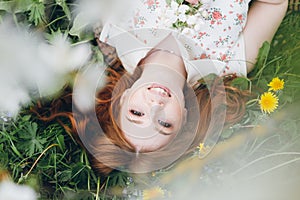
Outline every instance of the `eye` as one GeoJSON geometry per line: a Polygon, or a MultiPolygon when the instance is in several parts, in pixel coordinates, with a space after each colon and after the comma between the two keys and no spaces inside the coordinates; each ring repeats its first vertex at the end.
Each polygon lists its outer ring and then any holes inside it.
{"type": "Polygon", "coordinates": [[[144,113],[131,109],[130,112],[132,114],[136,116],[140,117],[144,116],[144,113]]]}
{"type": "Polygon", "coordinates": [[[162,126],[166,128],[168,128],[172,127],[172,124],[165,122],[161,120],[158,120],[158,123],[162,126]]]}

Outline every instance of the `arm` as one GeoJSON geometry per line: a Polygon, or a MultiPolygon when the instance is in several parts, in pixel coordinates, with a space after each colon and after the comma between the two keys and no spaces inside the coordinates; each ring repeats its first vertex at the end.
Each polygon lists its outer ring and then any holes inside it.
{"type": "Polygon", "coordinates": [[[266,3],[271,4],[280,4],[288,1],[284,0],[257,0],[257,1],[266,3]]]}
{"type": "Polygon", "coordinates": [[[244,34],[246,54],[246,60],[253,64],[247,64],[247,68],[248,72],[251,71],[256,60],[259,49],[265,41],[271,41],[281,22],[285,15],[287,8],[288,4],[288,0],[255,0],[252,4],[249,10],[247,22],[244,30],[244,34]]]}

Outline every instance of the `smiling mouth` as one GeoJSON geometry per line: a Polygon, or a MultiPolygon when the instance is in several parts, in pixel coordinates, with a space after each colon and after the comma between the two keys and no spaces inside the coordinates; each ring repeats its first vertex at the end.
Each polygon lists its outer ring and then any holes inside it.
{"type": "Polygon", "coordinates": [[[158,84],[152,84],[149,88],[148,86],[148,90],[156,91],[157,92],[161,95],[167,97],[171,97],[171,93],[169,89],[169,88],[166,87],[158,84]]]}

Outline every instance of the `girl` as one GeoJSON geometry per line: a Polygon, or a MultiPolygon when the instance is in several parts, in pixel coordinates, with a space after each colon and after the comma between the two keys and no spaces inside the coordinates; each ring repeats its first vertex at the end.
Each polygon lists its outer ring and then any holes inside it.
{"type": "Polygon", "coordinates": [[[105,23],[99,40],[116,48],[120,61],[124,68],[117,71],[108,68],[107,85],[98,92],[95,113],[80,113],[73,109],[75,115],[68,115],[72,123],[72,131],[78,134],[80,141],[90,154],[94,168],[103,174],[108,174],[114,169],[136,172],[148,172],[165,167],[193,151],[201,141],[211,146],[216,142],[224,124],[229,126],[242,118],[245,108],[245,93],[229,86],[230,81],[237,76],[245,76],[253,68],[259,49],[264,41],[270,42],[284,16],[287,6],[287,0],[257,0],[250,3],[249,0],[230,0],[225,2],[220,0],[202,1],[200,7],[198,1],[190,0],[181,5],[177,4],[174,0],[169,4],[164,0],[136,0],[126,7],[126,13],[121,18],[111,19],[105,23]],[[210,82],[207,78],[204,84],[199,84],[199,80],[210,74],[214,74],[223,79],[218,78],[210,82]],[[197,11],[190,16],[187,12],[191,12],[188,5],[194,5],[197,11]]]}

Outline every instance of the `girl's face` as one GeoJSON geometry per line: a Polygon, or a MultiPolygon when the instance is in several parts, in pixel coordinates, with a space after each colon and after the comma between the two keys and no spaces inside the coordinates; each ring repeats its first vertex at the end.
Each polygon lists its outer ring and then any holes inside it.
{"type": "MultiPolygon", "coordinates": [[[[154,151],[168,144],[176,135],[180,130],[185,121],[186,115],[185,103],[184,102],[183,88],[185,81],[185,77],[176,70],[174,70],[174,65],[184,65],[178,60],[174,60],[174,63],[169,62],[162,64],[155,63],[145,64],[143,72],[141,76],[132,86],[124,92],[121,98],[121,104],[120,122],[121,128],[127,140],[135,147],[137,151],[154,151]]],[[[179,59],[177,56],[172,59],[179,59]]]]}
{"type": "MultiPolygon", "coordinates": [[[[179,131],[184,121],[185,115],[184,101],[182,98],[180,102],[177,98],[178,95],[165,86],[157,83],[147,83],[136,89],[127,90],[122,99],[121,112],[121,127],[128,141],[134,145],[137,150],[153,151],[167,144],[179,131]]],[[[184,96],[181,93],[180,96],[184,96]]]]}

